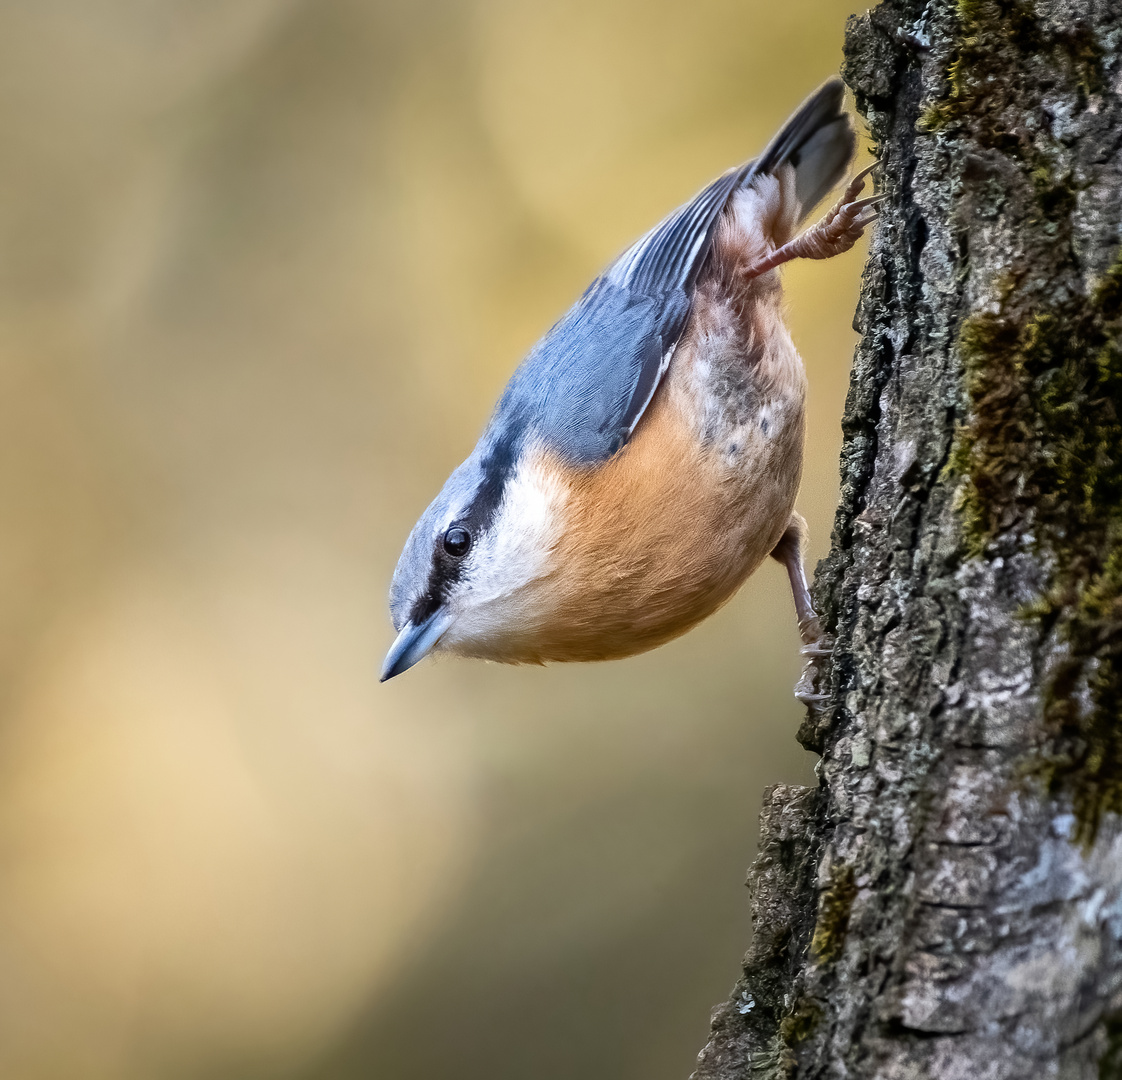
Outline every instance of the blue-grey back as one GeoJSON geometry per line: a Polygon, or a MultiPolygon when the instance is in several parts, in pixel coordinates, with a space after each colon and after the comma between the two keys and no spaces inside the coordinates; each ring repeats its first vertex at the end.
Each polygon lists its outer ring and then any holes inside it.
{"type": "Polygon", "coordinates": [[[488,436],[493,440],[533,438],[576,466],[604,461],[622,447],[656,386],[665,353],[678,341],[691,305],[687,292],[678,288],[660,296],[649,296],[600,278],[532,350],[512,377],[498,405],[488,436]]]}

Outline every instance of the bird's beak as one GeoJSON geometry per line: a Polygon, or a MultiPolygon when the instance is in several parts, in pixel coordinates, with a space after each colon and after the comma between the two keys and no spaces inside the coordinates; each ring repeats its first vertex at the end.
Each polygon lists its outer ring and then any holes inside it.
{"type": "Polygon", "coordinates": [[[420,623],[407,622],[387,654],[381,672],[380,681],[384,682],[411,668],[428,654],[451,625],[452,617],[445,609],[439,609],[420,623]]]}

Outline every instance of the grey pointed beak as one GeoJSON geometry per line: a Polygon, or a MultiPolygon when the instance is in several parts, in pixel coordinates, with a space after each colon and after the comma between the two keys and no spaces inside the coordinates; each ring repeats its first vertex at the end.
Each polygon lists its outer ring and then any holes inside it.
{"type": "Polygon", "coordinates": [[[418,624],[407,622],[387,654],[381,672],[380,681],[384,682],[409,669],[426,656],[435,646],[451,624],[452,616],[441,608],[418,624]]]}

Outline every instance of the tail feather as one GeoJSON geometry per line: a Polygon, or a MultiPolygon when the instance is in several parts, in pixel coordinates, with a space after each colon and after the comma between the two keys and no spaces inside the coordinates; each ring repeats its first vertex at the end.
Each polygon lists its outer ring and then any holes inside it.
{"type": "Polygon", "coordinates": [[[795,170],[795,194],[799,203],[798,220],[802,220],[843,177],[855,151],[856,139],[850,119],[843,109],[844,86],[838,78],[827,82],[805,101],[778,133],[757,161],[752,171],[753,175],[774,173],[783,165],[789,165],[795,170]]]}

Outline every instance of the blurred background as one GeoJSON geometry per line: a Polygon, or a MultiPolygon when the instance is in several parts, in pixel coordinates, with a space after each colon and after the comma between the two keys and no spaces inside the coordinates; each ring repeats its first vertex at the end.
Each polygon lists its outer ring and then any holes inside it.
{"type": "MultiPolygon", "coordinates": [[[[757,152],[800,100],[838,67],[848,0],[411,0],[9,0],[0,9],[0,1074],[8,1080],[354,1079],[685,1080],[706,1037],[709,1010],[730,989],[750,933],[745,878],[765,784],[812,781],[813,760],[796,745],[797,633],[782,569],[769,562],[727,609],[679,642],[625,663],[531,670],[432,660],[383,687],[376,673],[393,635],[384,604],[389,577],[410,525],[472,445],[515,362],[613,255],[721,170],[757,152]]],[[[793,332],[811,373],[810,436],[801,507],[812,527],[811,564],[828,548],[861,253],[786,270],[793,332]]]]}

